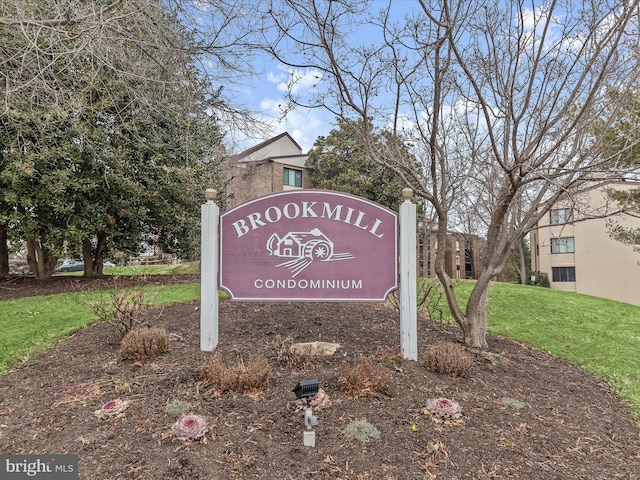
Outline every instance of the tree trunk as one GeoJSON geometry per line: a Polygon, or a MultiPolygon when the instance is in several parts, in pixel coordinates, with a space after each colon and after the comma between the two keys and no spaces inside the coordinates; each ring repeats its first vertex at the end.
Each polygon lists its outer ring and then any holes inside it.
{"type": "Polygon", "coordinates": [[[472,290],[465,313],[459,306],[451,279],[445,269],[445,259],[447,236],[446,217],[443,213],[438,220],[437,243],[435,268],[436,273],[442,284],[451,314],[462,331],[463,335],[463,340],[466,346],[478,349],[484,349],[488,347],[486,340],[486,313],[489,287],[492,276],[483,271],[472,290]]]}
{"type": "Polygon", "coordinates": [[[57,258],[51,254],[50,250],[42,246],[41,242],[35,239],[27,239],[27,262],[36,279],[39,280],[45,280],[51,278],[53,275],[57,261],[57,258]]]}
{"type": "Polygon", "coordinates": [[[528,283],[527,280],[527,268],[524,249],[523,245],[521,240],[517,245],[519,258],[519,263],[518,267],[520,279],[520,284],[524,285],[528,283]]]}
{"type": "Polygon", "coordinates": [[[489,291],[490,289],[490,282],[482,281],[479,280],[476,284],[468,301],[465,313],[465,321],[460,325],[463,331],[465,345],[472,348],[481,349],[489,348],[486,339],[486,317],[489,291]]]}
{"type": "Polygon", "coordinates": [[[444,286],[445,295],[452,315],[463,333],[463,340],[466,346],[477,349],[485,349],[489,347],[486,341],[486,316],[489,288],[489,284],[479,287],[480,282],[476,283],[468,302],[464,313],[458,305],[454,292],[453,286],[448,278],[443,281],[443,277],[438,275],[444,286]]]}
{"type": "Polygon", "coordinates": [[[0,225],[0,278],[8,277],[9,273],[9,257],[7,240],[8,238],[6,225],[0,225]]]}
{"type": "Polygon", "coordinates": [[[91,240],[87,239],[83,239],[83,248],[84,276],[91,277],[102,276],[103,272],[104,254],[107,242],[107,238],[106,234],[99,234],[95,254],[92,250],[91,240]]]}

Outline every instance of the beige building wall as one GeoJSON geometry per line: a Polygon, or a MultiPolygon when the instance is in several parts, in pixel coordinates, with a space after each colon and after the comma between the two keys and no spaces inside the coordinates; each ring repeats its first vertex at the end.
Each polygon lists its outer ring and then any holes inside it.
{"type": "Polygon", "coordinates": [[[229,208],[245,202],[251,199],[271,193],[302,188],[311,188],[310,181],[307,169],[299,167],[296,162],[285,163],[271,159],[253,162],[240,162],[227,166],[229,185],[229,189],[234,195],[230,203],[229,208]],[[290,168],[302,170],[302,187],[283,185],[284,168],[290,168]]]}
{"type": "MultiPolygon", "coordinates": [[[[538,229],[531,232],[532,258],[532,269],[548,273],[552,289],[574,291],[584,294],[616,300],[640,306],[640,254],[634,251],[632,246],[622,244],[608,236],[607,221],[614,221],[628,228],[640,228],[640,219],[627,215],[606,215],[617,208],[617,204],[608,199],[605,189],[594,189],[580,196],[577,202],[562,202],[555,205],[552,210],[560,208],[571,208],[574,220],[564,224],[550,225],[551,214],[547,213],[538,225],[538,229]],[[575,267],[575,281],[553,281],[553,269],[575,267]],[[552,253],[552,242],[557,250],[567,249],[565,242],[573,237],[573,252],[561,253],[552,253]],[[607,218],[587,218],[591,216],[604,216],[607,218]]],[[[610,186],[618,190],[640,188],[640,184],[618,183],[610,186]]]]}

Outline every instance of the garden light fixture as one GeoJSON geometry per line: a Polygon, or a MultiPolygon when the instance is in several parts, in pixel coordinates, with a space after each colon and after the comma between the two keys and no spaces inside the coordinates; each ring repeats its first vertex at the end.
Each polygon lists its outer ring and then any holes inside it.
{"type": "Polygon", "coordinates": [[[311,380],[302,380],[294,387],[293,391],[298,399],[306,398],[306,404],[304,420],[306,428],[303,435],[303,441],[305,446],[315,446],[315,433],[311,428],[317,425],[318,421],[317,417],[312,414],[311,400],[318,393],[319,387],[319,383],[317,379],[313,379],[311,380]]]}

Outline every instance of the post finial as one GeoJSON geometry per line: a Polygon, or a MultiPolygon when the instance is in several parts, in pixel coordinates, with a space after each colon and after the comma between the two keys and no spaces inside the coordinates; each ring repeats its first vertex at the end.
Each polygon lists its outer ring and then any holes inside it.
{"type": "Polygon", "coordinates": [[[216,190],[211,188],[207,188],[205,191],[205,199],[208,201],[215,201],[217,197],[217,192],[216,190]]]}
{"type": "Polygon", "coordinates": [[[413,197],[413,190],[410,188],[404,188],[402,191],[402,197],[404,201],[410,201],[413,197]]]}

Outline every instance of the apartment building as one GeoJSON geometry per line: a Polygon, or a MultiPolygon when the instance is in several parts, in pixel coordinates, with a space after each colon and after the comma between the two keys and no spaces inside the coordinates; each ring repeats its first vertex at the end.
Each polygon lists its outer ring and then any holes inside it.
{"type": "Polygon", "coordinates": [[[615,214],[620,206],[607,195],[609,189],[624,190],[640,188],[640,183],[630,182],[617,182],[586,191],[575,198],[566,198],[556,203],[530,234],[532,263],[532,270],[547,273],[553,289],[570,291],[640,305],[640,254],[631,246],[623,244],[611,238],[608,232],[607,222],[615,221],[626,228],[640,228],[640,219],[626,214],[615,214]]]}
{"type": "Polygon", "coordinates": [[[311,188],[308,172],[305,166],[307,155],[302,153],[302,149],[289,134],[285,132],[276,136],[227,159],[226,164],[226,175],[229,182],[229,191],[234,195],[230,202],[229,207],[233,207],[253,198],[272,193],[299,188],[311,188]]]}
{"type": "MultiPolygon", "coordinates": [[[[452,279],[477,279],[480,272],[480,256],[483,240],[480,236],[450,232],[447,235],[445,250],[445,270],[452,279]]],[[[425,277],[435,277],[435,259],[437,243],[437,231],[418,231],[417,245],[418,253],[418,275],[425,277]]]]}

